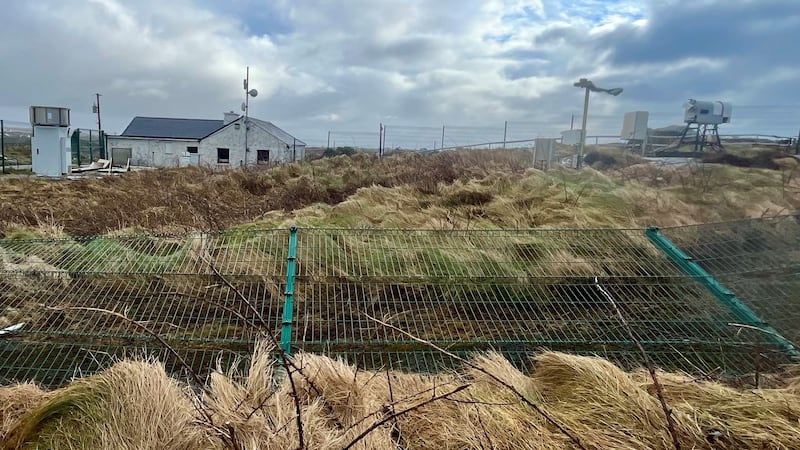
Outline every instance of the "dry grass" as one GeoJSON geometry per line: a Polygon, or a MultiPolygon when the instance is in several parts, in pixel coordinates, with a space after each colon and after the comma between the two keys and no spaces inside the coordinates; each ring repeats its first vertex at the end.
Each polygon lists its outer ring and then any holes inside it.
{"type": "Polygon", "coordinates": [[[489,151],[449,152],[427,156],[404,154],[381,159],[368,155],[345,156],[265,169],[218,171],[200,168],[168,169],[138,172],[110,178],[52,181],[29,179],[0,179],[0,193],[6,203],[0,213],[0,232],[10,237],[102,234],[132,228],[139,231],[170,232],[223,229],[238,225],[284,226],[295,221],[307,225],[391,226],[424,228],[641,226],[656,223],[663,226],[749,217],[800,209],[800,169],[796,158],[775,159],[780,170],[737,167],[721,164],[695,164],[673,167],[641,162],[637,157],[619,156],[601,172],[590,168],[581,172],[558,170],[546,172],[528,169],[530,155],[522,151],[489,151]]]}
{"type": "MultiPolygon", "coordinates": [[[[295,359],[303,374],[293,372],[300,408],[306,449],[339,449],[356,440],[355,448],[395,448],[420,449],[570,449],[574,444],[504,386],[486,375],[487,371],[515,389],[578,437],[587,449],[671,449],[664,418],[648,376],[642,373],[625,373],[604,359],[547,352],[536,357],[532,374],[522,374],[496,353],[477,356],[471,361],[475,368],[456,373],[432,375],[363,371],[326,357],[301,353],[295,359]],[[431,399],[458,388],[462,390],[448,398],[431,399]]],[[[28,384],[0,388],[0,436],[4,436],[4,448],[161,448],[166,449],[233,448],[287,449],[299,446],[293,391],[286,375],[277,370],[266,346],[260,346],[244,372],[215,373],[209,378],[208,393],[197,395],[166,375],[161,365],[151,362],[124,361],[95,376],[77,380],[64,388],[48,393],[28,384]]],[[[743,449],[800,449],[800,393],[791,379],[772,389],[741,390],[679,374],[659,373],[667,400],[673,409],[681,445],[686,448],[743,449]]]]}

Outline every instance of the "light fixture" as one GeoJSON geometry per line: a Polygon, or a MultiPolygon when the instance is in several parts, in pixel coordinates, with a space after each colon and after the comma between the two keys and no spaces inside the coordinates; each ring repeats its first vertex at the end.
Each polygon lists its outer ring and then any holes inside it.
{"type": "Polygon", "coordinates": [[[617,96],[623,92],[623,88],[615,88],[607,89],[597,87],[592,81],[582,77],[579,81],[572,84],[576,87],[583,88],[585,89],[585,95],[581,134],[581,138],[579,146],[578,158],[576,168],[579,169],[582,167],[582,162],[585,145],[587,120],[588,116],[589,96],[590,92],[603,92],[613,96],[617,96]]]}

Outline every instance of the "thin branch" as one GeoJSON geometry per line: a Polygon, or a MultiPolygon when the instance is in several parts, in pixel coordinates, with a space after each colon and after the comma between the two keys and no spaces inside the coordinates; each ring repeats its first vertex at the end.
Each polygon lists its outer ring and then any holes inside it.
{"type": "Polygon", "coordinates": [[[394,406],[394,398],[390,372],[387,366],[386,373],[389,396],[391,413],[394,417],[391,436],[395,439],[395,443],[398,450],[400,450],[404,447],[402,446],[403,438],[399,426],[396,415],[396,410],[394,406]]]}
{"type": "MultiPolygon", "coordinates": [[[[299,370],[290,359],[290,355],[284,352],[276,338],[269,333],[263,333],[271,338],[273,344],[280,353],[279,359],[285,370],[289,379],[296,412],[296,420],[298,431],[298,440],[300,449],[305,449],[305,444],[299,396],[296,387],[290,368],[292,367],[302,375],[302,371],[299,370]]],[[[263,330],[269,329],[263,317],[248,298],[220,272],[212,262],[201,255],[200,257],[207,263],[218,279],[219,279],[240,298],[259,321],[263,330]]]]}
{"type": "Polygon", "coordinates": [[[750,325],[735,323],[728,323],[728,325],[740,328],[753,330],[758,331],[762,333],[770,335],[777,338],[782,341],[796,348],[798,347],[796,344],[777,333],[769,330],[754,326],[750,325]]]}
{"type": "Polygon", "coordinates": [[[433,397],[416,405],[400,411],[394,414],[388,415],[382,419],[374,423],[355,438],[342,449],[344,450],[348,450],[377,428],[392,420],[396,420],[397,417],[407,414],[438,400],[445,399],[471,386],[469,383],[458,387],[453,390],[441,395],[433,397]]]}
{"type": "Polygon", "coordinates": [[[70,307],[69,309],[103,313],[117,317],[138,327],[153,337],[170,352],[189,373],[200,388],[210,395],[210,392],[204,383],[192,368],[178,353],[175,349],[171,346],[157,333],[151,330],[146,326],[120,313],[106,309],[89,307],[70,307]]]}
{"type": "Polygon", "coordinates": [[[570,439],[576,446],[582,450],[586,450],[586,448],[581,442],[578,437],[548,414],[538,405],[529,400],[526,396],[513,386],[485,369],[433,343],[417,337],[406,331],[395,326],[381,321],[367,314],[362,312],[369,319],[379,324],[399,332],[415,341],[430,347],[439,352],[457,361],[486,375],[513,393],[525,404],[529,406],[542,416],[549,423],[570,439]]]}
{"type": "Polygon", "coordinates": [[[680,450],[681,448],[679,437],[675,428],[675,423],[671,408],[667,404],[663,392],[662,386],[658,379],[655,369],[646,351],[640,342],[636,337],[631,326],[624,316],[611,295],[600,285],[597,277],[594,277],[595,285],[598,289],[606,298],[612,306],[615,311],[617,316],[626,329],[628,335],[638,348],[652,380],[659,400],[667,421],[667,425],[668,431],[673,441],[674,446],[676,450],[680,450]]]}

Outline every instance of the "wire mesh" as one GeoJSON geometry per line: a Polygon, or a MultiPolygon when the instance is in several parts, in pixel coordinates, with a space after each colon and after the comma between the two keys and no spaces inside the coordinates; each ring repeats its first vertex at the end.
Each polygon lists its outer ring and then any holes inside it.
{"type": "Polygon", "coordinates": [[[375,364],[375,353],[386,356],[379,363],[414,370],[439,370],[429,348],[399,331],[464,354],[492,349],[505,353],[510,359],[524,362],[529,355],[543,348],[604,355],[626,365],[637,365],[634,342],[620,322],[609,295],[631,327],[634,335],[662,366],[695,371],[738,371],[754,366],[754,353],[772,354],[761,336],[730,326],[734,316],[707,291],[683,273],[644,237],[642,230],[518,230],[514,231],[330,230],[302,230],[300,237],[295,342],[305,350],[342,356],[352,362],[369,367],[375,364]],[[418,356],[421,365],[409,359],[409,353],[418,356]]]}
{"type": "Polygon", "coordinates": [[[696,262],[734,293],[766,322],[797,347],[800,342],[800,215],[795,214],[778,217],[662,229],[662,233],[680,247],[696,262]]]}
{"type": "MultiPolygon", "coordinates": [[[[602,355],[630,368],[642,363],[633,341],[618,319],[616,305],[652,359],[661,367],[708,373],[739,373],[785,360],[760,332],[731,326],[734,316],[699,284],[685,275],[644,236],[643,230],[399,230],[303,229],[299,230],[292,349],[336,355],[364,368],[436,371],[455,366],[451,359],[408,336],[399,329],[465,357],[478,351],[498,350],[523,369],[535,352],[546,349],[602,355]]],[[[198,233],[176,236],[136,235],[72,239],[0,240],[0,331],[0,378],[0,382],[33,379],[48,385],[60,385],[74,376],[94,373],[124,355],[152,355],[161,357],[175,374],[185,370],[145,328],[157,334],[202,375],[217,365],[217,357],[227,362],[250,353],[261,318],[269,332],[278,332],[285,300],[289,230],[239,230],[222,233],[198,233]],[[100,310],[124,314],[128,321],[100,310]]],[[[776,259],[752,243],[733,254],[754,254],[752,266],[730,271],[732,284],[740,274],[785,268],[786,257],[776,259]]],[[[797,232],[775,244],[796,257],[798,249],[797,232]]],[[[797,292],[795,281],[778,273],[787,293],[797,292]]],[[[786,300],[765,284],[776,305],[786,300]]],[[[731,289],[754,289],[738,283],[731,289]]]]}
{"type": "Polygon", "coordinates": [[[163,356],[163,348],[151,332],[180,352],[187,361],[195,361],[198,372],[213,366],[214,355],[222,350],[247,355],[259,330],[253,325],[263,318],[270,330],[277,329],[282,311],[287,232],[283,230],[258,231],[174,236],[129,236],[67,239],[21,240],[8,239],[0,241],[0,330],[12,326],[13,332],[0,333],[0,378],[35,379],[46,384],[59,384],[65,376],[79,370],[90,373],[99,366],[77,357],[87,352],[117,356],[135,349],[157,350],[163,356]],[[237,294],[220,280],[215,271],[223,275],[251,302],[253,308],[248,307],[237,294]],[[122,313],[128,320],[106,312],[122,313]]]}

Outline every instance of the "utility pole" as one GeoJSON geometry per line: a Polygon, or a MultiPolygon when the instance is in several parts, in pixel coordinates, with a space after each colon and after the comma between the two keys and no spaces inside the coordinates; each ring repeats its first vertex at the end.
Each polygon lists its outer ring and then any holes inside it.
{"type": "Polygon", "coordinates": [[[503,146],[504,151],[506,148],[507,133],[507,129],[508,121],[505,121],[504,124],[503,146]]]}
{"type": "Polygon", "coordinates": [[[331,132],[329,129],[327,136],[327,147],[329,150],[331,143],[331,132]]]}
{"type": "Polygon", "coordinates": [[[379,158],[382,157],[383,151],[382,147],[383,143],[383,127],[382,123],[379,123],[379,141],[378,154],[379,158]]]}
{"type": "Polygon", "coordinates": [[[104,148],[102,136],[101,113],[100,100],[101,94],[95,93],[96,100],[93,106],[93,112],[97,114],[98,137],[99,155],[101,158],[105,157],[104,152],[104,148]]]}

